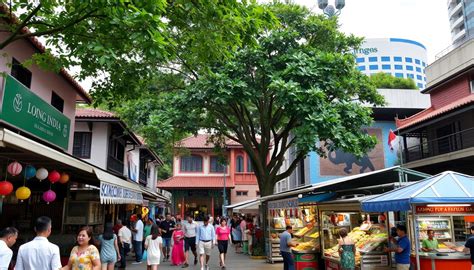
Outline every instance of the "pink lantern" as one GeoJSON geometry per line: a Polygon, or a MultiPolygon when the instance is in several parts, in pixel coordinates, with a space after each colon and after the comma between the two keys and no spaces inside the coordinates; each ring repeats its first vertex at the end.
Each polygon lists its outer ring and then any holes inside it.
{"type": "Polygon", "coordinates": [[[43,193],[42,197],[44,201],[46,201],[48,205],[51,201],[52,203],[56,198],[56,193],[50,189],[50,190],[47,191],[43,193]]]}
{"type": "Polygon", "coordinates": [[[20,174],[22,170],[22,166],[19,162],[15,161],[11,163],[10,163],[7,168],[8,173],[9,173],[13,176],[19,175],[20,174]]]}
{"type": "Polygon", "coordinates": [[[49,181],[54,184],[56,182],[60,180],[61,175],[55,170],[49,172],[48,177],[49,181]]]}

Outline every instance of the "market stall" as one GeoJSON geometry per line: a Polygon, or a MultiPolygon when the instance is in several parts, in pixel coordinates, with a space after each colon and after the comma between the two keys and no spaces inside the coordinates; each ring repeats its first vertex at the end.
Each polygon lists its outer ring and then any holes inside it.
{"type": "Polygon", "coordinates": [[[361,212],[361,202],[371,197],[365,196],[348,199],[343,199],[326,202],[318,205],[319,214],[319,218],[321,222],[321,242],[323,250],[323,258],[325,262],[325,266],[327,270],[337,270],[341,269],[338,248],[339,229],[345,228],[356,245],[356,269],[390,269],[389,254],[383,250],[387,245],[388,240],[387,225],[386,218],[380,218],[385,214],[372,214],[361,212]]]}
{"type": "Polygon", "coordinates": [[[469,254],[463,253],[463,245],[468,235],[468,229],[474,215],[474,177],[448,171],[404,187],[378,196],[369,200],[362,202],[362,210],[369,212],[398,211],[407,211],[410,215],[409,219],[410,235],[412,246],[412,264],[416,264],[417,269],[469,269],[471,265],[469,254]],[[433,230],[439,244],[432,252],[421,252],[421,242],[425,237],[427,230],[433,230]]]}

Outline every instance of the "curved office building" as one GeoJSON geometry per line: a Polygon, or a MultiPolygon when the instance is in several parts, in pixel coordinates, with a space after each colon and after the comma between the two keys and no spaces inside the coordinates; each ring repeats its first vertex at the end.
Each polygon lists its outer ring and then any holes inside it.
{"type": "Polygon", "coordinates": [[[396,77],[403,78],[409,78],[413,79],[420,90],[424,89],[426,84],[426,76],[424,70],[427,64],[427,52],[425,46],[419,42],[407,39],[395,38],[379,38],[375,39],[366,39],[361,48],[354,52],[357,58],[356,60],[359,68],[364,74],[370,75],[381,72],[388,73],[396,77]]]}

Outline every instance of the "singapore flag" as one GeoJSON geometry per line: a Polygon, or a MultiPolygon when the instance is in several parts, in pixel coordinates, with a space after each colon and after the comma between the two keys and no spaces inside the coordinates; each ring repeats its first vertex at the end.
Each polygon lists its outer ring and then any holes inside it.
{"type": "Polygon", "coordinates": [[[388,144],[389,146],[391,151],[393,151],[395,148],[398,142],[398,138],[394,132],[390,129],[388,137],[388,144]]]}

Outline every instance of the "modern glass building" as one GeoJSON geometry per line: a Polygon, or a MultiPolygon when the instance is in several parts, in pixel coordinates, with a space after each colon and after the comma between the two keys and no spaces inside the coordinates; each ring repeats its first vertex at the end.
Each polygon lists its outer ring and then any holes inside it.
{"type": "Polygon", "coordinates": [[[366,39],[361,48],[354,52],[359,70],[369,76],[381,72],[387,73],[400,78],[409,78],[413,79],[420,90],[424,89],[426,85],[426,76],[424,70],[427,64],[427,51],[425,46],[419,42],[407,39],[397,38],[379,38],[375,39],[366,39]]]}
{"type": "Polygon", "coordinates": [[[450,23],[451,34],[453,43],[455,46],[461,44],[466,40],[474,37],[474,0],[447,0],[448,10],[448,15],[450,23]]]}

